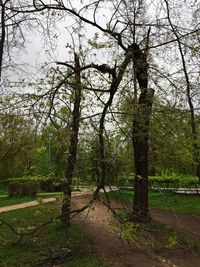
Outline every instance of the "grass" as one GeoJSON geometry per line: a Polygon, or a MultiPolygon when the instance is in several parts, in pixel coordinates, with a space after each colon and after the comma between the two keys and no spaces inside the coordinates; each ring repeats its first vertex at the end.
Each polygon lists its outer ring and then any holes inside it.
{"type": "MultiPolygon", "coordinates": [[[[200,215],[200,196],[198,195],[182,195],[174,193],[154,192],[150,192],[149,195],[149,202],[150,208],[154,208],[178,212],[180,213],[187,214],[200,215]]],[[[129,190],[125,190],[121,189],[121,190],[113,192],[110,192],[111,197],[115,198],[122,201],[131,202],[133,198],[133,192],[129,190]]]]}
{"type": "MultiPolygon", "coordinates": [[[[84,266],[91,267],[106,266],[94,253],[91,248],[89,240],[84,235],[77,227],[73,225],[67,230],[65,229],[60,221],[55,221],[48,225],[37,233],[37,234],[25,237],[20,243],[16,244],[17,238],[9,228],[4,225],[1,225],[0,230],[0,266],[4,267],[27,266],[62,266],[75,267],[84,266]]],[[[58,208],[56,203],[47,203],[38,206],[0,214],[0,218],[12,224],[18,231],[25,232],[29,231],[37,225],[39,225],[47,220],[55,218],[58,208]]]]}
{"type": "Polygon", "coordinates": [[[8,192],[7,188],[0,188],[0,196],[3,195],[7,195],[8,193],[8,192]]]}
{"type": "Polygon", "coordinates": [[[37,200],[50,197],[58,197],[62,195],[61,193],[40,193],[35,197],[28,196],[18,197],[0,197],[0,207],[13,205],[18,204],[35,200],[37,200]]]}

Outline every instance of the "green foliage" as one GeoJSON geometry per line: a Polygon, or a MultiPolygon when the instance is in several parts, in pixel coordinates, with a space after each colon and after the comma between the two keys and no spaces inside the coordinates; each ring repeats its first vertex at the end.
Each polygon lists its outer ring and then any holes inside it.
{"type": "Polygon", "coordinates": [[[40,180],[40,186],[42,191],[47,192],[56,192],[63,191],[63,190],[66,185],[66,181],[64,179],[60,179],[56,177],[48,177],[48,178],[40,180]]]}
{"type": "Polygon", "coordinates": [[[23,183],[34,182],[39,184],[40,185],[40,189],[44,191],[45,192],[56,192],[63,191],[63,189],[66,183],[65,184],[65,179],[60,179],[59,177],[51,176],[42,176],[36,175],[38,176],[25,176],[18,178],[11,178],[1,181],[0,182],[0,186],[4,187],[10,183],[23,183]]]}
{"type": "Polygon", "coordinates": [[[167,241],[167,247],[172,248],[177,246],[177,241],[178,239],[176,235],[172,235],[174,236],[170,236],[167,241]]]}
{"type": "MultiPolygon", "coordinates": [[[[106,177],[106,181],[111,184],[120,184],[126,182],[124,173],[132,173],[132,151],[130,148],[130,146],[126,147],[123,146],[123,140],[121,140],[121,136],[110,130],[111,131],[107,131],[107,135],[104,141],[105,142],[104,147],[105,169],[106,177]]],[[[87,155],[83,158],[87,158],[87,167],[90,171],[88,175],[92,176],[93,180],[98,181],[100,178],[99,145],[97,136],[92,136],[90,140],[89,139],[89,144],[87,148],[87,155]]]]}
{"type": "Polygon", "coordinates": [[[183,237],[181,241],[182,241],[184,247],[188,252],[192,252],[194,251],[199,252],[200,250],[200,246],[199,242],[197,243],[196,241],[188,239],[186,239],[183,237]]]}
{"type": "Polygon", "coordinates": [[[161,174],[165,171],[175,172],[184,175],[194,175],[195,171],[195,165],[193,160],[193,156],[192,137],[190,123],[190,118],[187,113],[183,112],[179,109],[169,104],[162,103],[159,99],[155,99],[154,104],[153,115],[150,132],[150,136],[149,159],[150,169],[154,168],[157,175],[161,174]]]}
{"type": "Polygon", "coordinates": [[[35,197],[37,193],[38,187],[39,189],[39,184],[36,182],[30,181],[27,181],[23,182],[13,182],[9,183],[8,188],[9,196],[12,197],[19,197],[29,195],[32,197],[35,197]]]}
{"type": "MultiPolygon", "coordinates": [[[[174,172],[181,175],[193,175],[196,173],[194,160],[193,159],[193,150],[191,129],[190,122],[190,118],[187,113],[169,104],[164,103],[159,99],[155,97],[154,99],[154,103],[150,128],[149,145],[149,175],[159,175],[163,176],[163,172],[174,172]]],[[[132,121],[135,111],[135,100],[133,94],[128,94],[119,104],[119,111],[123,114],[119,116],[120,124],[124,132],[128,135],[132,125],[132,121]]],[[[132,144],[131,138],[127,138],[126,143],[130,148],[132,144]]]]}
{"type": "Polygon", "coordinates": [[[150,186],[151,188],[155,187],[160,188],[158,187],[171,188],[179,188],[183,187],[190,188],[194,188],[199,187],[199,183],[197,177],[191,176],[182,175],[178,175],[174,173],[169,173],[169,174],[161,176],[150,176],[149,179],[150,186]]]}
{"type": "Polygon", "coordinates": [[[120,210],[116,212],[117,216],[122,223],[124,221],[125,222],[130,218],[128,212],[121,210],[120,210]]]}
{"type": "Polygon", "coordinates": [[[79,191],[80,182],[78,178],[74,177],[72,182],[73,190],[79,191]]]}
{"type": "Polygon", "coordinates": [[[0,180],[5,179],[11,177],[19,177],[26,173],[30,173],[31,161],[33,160],[33,156],[35,151],[35,140],[34,136],[35,134],[33,126],[31,121],[26,118],[18,111],[15,113],[10,112],[4,115],[2,113],[0,116],[0,180]]]}
{"type": "Polygon", "coordinates": [[[27,181],[23,183],[23,187],[21,188],[23,188],[22,195],[31,195],[29,196],[35,197],[39,188],[39,184],[36,182],[31,181],[27,181]]]}
{"type": "Polygon", "coordinates": [[[0,186],[1,184],[3,185],[7,185],[12,182],[20,182],[31,181],[40,182],[42,180],[48,179],[48,176],[41,176],[39,175],[35,176],[28,175],[24,176],[15,178],[13,177],[14,178],[10,178],[3,180],[0,181],[0,186]]]}
{"type": "Polygon", "coordinates": [[[44,128],[40,136],[38,136],[38,146],[35,154],[34,163],[32,167],[32,174],[38,175],[42,175],[46,176],[52,174],[58,176],[63,177],[66,166],[68,146],[69,137],[69,130],[68,123],[69,111],[66,107],[62,107],[58,112],[58,117],[61,119],[57,120],[55,118],[55,125],[51,123],[44,128]]]}
{"type": "Polygon", "coordinates": [[[140,226],[139,224],[131,223],[132,222],[128,222],[124,224],[122,234],[122,238],[128,241],[135,240],[135,242],[138,238],[138,229],[140,226]]]}
{"type": "Polygon", "coordinates": [[[8,187],[9,195],[10,197],[15,196],[22,196],[23,194],[22,195],[23,189],[23,183],[17,182],[13,182],[9,184],[8,187]]]}

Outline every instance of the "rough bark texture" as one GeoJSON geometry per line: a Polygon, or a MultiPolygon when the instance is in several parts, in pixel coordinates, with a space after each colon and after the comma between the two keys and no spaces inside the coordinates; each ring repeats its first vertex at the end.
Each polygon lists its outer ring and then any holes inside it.
{"type": "Polygon", "coordinates": [[[3,55],[4,50],[5,34],[6,36],[5,29],[5,19],[4,14],[5,16],[4,12],[5,14],[5,4],[2,3],[2,1],[0,1],[1,11],[1,29],[0,44],[0,82],[1,80],[2,69],[3,55]]]}
{"type": "MultiPolygon", "coordinates": [[[[80,115],[81,92],[81,79],[80,72],[76,71],[78,72],[75,72],[75,95],[74,106],[72,114],[71,127],[70,141],[69,150],[69,155],[67,161],[67,165],[65,173],[66,181],[66,186],[64,189],[64,196],[62,208],[62,215],[61,219],[67,227],[70,223],[70,215],[71,203],[72,183],[75,165],[76,163],[76,159],[78,140],[79,123],[80,115]]],[[[75,70],[80,68],[79,58],[75,53],[75,70]]]]}
{"type": "Polygon", "coordinates": [[[149,124],[151,116],[152,99],[154,91],[153,90],[148,92],[144,95],[140,95],[138,107],[133,119],[133,139],[134,155],[135,171],[134,194],[133,215],[133,219],[139,221],[149,221],[148,196],[148,150],[149,128],[149,124]]]}
{"type": "Polygon", "coordinates": [[[149,131],[149,127],[154,91],[152,90],[148,90],[148,66],[145,54],[141,51],[138,45],[134,43],[134,44],[129,47],[129,49],[132,53],[132,57],[134,65],[136,77],[141,91],[136,109],[134,114],[133,121],[133,131],[132,136],[134,152],[135,174],[134,192],[133,209],[133,220],[141,221],[145,222],[149,220],[148,197],[148,147],[149,131]]]}

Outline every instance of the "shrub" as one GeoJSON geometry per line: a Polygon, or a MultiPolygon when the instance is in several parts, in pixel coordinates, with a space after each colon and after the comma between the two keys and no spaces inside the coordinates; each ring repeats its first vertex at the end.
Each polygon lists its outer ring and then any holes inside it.
{"type": "Polygon", "coordinates": [[[11,197],[16,196],[16,197],[29,195],[30,196],[35,197],[37,193],[38,187],[39,189],[39,184],[36,182],[31,181],[27,181],[25,182],[13,182],[9,183],[8,188],[10,198],[11,197]]]}
{"type": "Polygon", "coordinates": [[[28,182],[24,182],[22,186],[22,195],[31,195],[29,196],[35,197],[37,193],[38,187],[39,189],[39,184],[37,182],[31,181],[26,181],[28,182]]]}
{"type": "Polygon", "coordinates": [[[48,179],[41,180],[40,183],[41,190],[45,192],[54,192],[53,178],[46,178],[48,179]]]}
{"type": "Polygon", "coordinates": [[[60,179],[56,177],[51,177],[40,181],[40,186],[43,191],[48,192],[54,192],[63,191],[63,189],[66,184],[66,182],[65,181],[60,179]]]}
{"type": "Polygon", "coordinates": [[[23,191],[23,183],[19,182],[12,182],[8,184],[8,189],[9,195],[10,197],[17,196],[21,196],[23,191]]]}

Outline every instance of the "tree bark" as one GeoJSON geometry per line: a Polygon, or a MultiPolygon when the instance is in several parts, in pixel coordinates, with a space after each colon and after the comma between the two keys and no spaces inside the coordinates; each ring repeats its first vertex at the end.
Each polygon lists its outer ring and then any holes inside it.
{"type": "Polygon", "coordinates": [[[134,115],[133,120],[132,133],[132,137],[134,152],[135,177],[134,188],[133,210],[132,214],[133,220],[141,221],[146,222],[149,220],[148,195],[148,151],[149,129],[154,92],[154,90],[148,88],[148,69],[147,56],[140,49],[138,45],[134,43],[128,48],[132,52],[132,56],[136,78],[138,82],[141,91],[134,115]]]}
{"type": "Polygon", "coordinates": [[[145,93],[145,95],[140,94],[139,103],[136,112],[133,119],[133,142],[134,154],[135,174],[134,189],[133,212],[133,219],[138,221],[147,222],[149,219],[148,196],[148,150],[149,130],[149,126],[151,115],[152,102],[154,93],[154,91],[152,90],[145,93]]]}
{"type": "MultiPolygon", "coordinates": [[[[64,197],[62,207],[62,214],[61,219],[63,223],[67,226],[71,225],[70,224],[70,215],[71,203],[72,185],[73,177],[76,161],[77,150],[78,140],[79,124],[80,114],[81,92],[82,92],[81,87],[81,78],[80,71],[75,71],[75,95],[74,106],[72,114],[71,127],[70,141],[69,150],[69,155],[67,161],[67,166],[65,171],[66,185],[64,189],[64,197]]],[[[79,70],[80,69],[80,65],[79,58],[77,54],[75,54],[75,69],[79,70]]]]}
{"type": "Polygon", "coordinates": [[[2,69],[3,60],[4,46],[5,38],[6,34],[5,29],[5,3],[3,5],[2,1],[0,1],[1,11],[1,29],[0,44],[0,81],[1,83],[2,69]]]}

